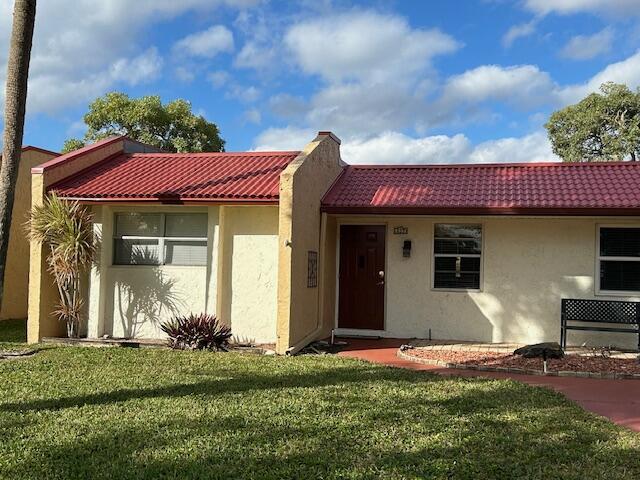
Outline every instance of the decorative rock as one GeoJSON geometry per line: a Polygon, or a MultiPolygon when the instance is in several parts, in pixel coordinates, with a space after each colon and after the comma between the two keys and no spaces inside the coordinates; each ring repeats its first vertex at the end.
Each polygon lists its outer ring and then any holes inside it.
{"type": "Polygon", "coordinates": [[[404,351],[416,348],[413,345],[409,344],[404,344],[400,346],[400,351],[404,351]]]}
{"type": "Polygon", "coordinates": [[[517,349],[514,351],[514,355],[520,355],[526,358],[544,357],[545,353],[547,358],[564,358],[564,352],[558,343],[554,342],[548,342],[546,343],[541,343],[532,345],[528,345],[517,349]]]}

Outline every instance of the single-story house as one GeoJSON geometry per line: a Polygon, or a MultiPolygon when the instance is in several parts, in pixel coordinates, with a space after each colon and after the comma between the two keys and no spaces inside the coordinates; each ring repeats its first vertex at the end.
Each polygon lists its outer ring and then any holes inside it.
{"type": "MultiPolygon", "coordinates": [[[[91,206],[95,231],[102,239],[99,261],[87,276],[87,336],[160,338],[159,322],[174,315],[195,312],[211,312],[230,325],[237,339],[276,344],[277,353],[294,352],[312,341],[332,334],[531,343],[560,339],[560,305],[563,298],[640,300],[640,163],[569,163],[379,166],[348,165],[341,159],[339,138],[329,132],[322,132],[300,151],[178,154],[163,153],[123,137],[112,138],[58,157],[32,170],[33,202],[40,202],[48,191],[91,206]]],[[[28,335],[31,343],[64,330],[51,315],[56,293],[43,262],[46,251],[32,243],[28,335]]],[[[571,332],[568,343],[610,344],[634,347],[636,337],[614,333],[571,332]]]]}
{"type": "Polygon", "coordinates": [[[0,310],[0,321],[10,319],[27,319],[28,303],[29,253],[29,243],[26,238],[25,231],[25,225],[31,205],[31,169],[59,155],[58,153],[32,146],[24,146],[21,151],[12,212],[12,222],[9,234],[9,240],[5,270],[5,279],[2,304],[0,310]]]}

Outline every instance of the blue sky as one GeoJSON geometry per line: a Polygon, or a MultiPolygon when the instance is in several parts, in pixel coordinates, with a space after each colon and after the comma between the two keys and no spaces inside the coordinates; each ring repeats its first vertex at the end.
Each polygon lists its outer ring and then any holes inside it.
{"type": "MultiPolygon", "coordinates": [[[[49,0],[39,2],[32,61],[25,143],[57,150],[66,138],[83,136],[82,116],[93,98],[116,89],[134,96],[158,94],[166,101],[182,97],[192,102],[193,109],[218,124],[230,150],[263,149],[302,149],[318,130],[332,130],[343,139],[343,158],[350,163],[434,163],[531,161],[554,160],[543,126],[551,111],[575,102],[608,80],[626,83],[633,88],[640,86],[640,0],[526,0],[392,1],[160,0],[102,0],[49,0]]],[[[0,0],[0,62],[4,76],[12,0],[0,0]]]]}

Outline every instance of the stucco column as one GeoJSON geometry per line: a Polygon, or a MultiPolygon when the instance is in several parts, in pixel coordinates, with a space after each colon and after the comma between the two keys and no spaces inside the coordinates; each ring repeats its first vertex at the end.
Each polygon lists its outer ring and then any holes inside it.
{"type": "Polygon", "coordinates": [[[230,273],[231,241],[228,237],[226,229],[226,221],[227,207],[221,205],[218,210],[218,236],[217,259],[216,286],[216,304],[215,309],[217,318],[231,326],[230,310],[231,312],[230,299],[230,289],[231,277],[230,273]]]}
{"type": "MultiPolygon", "coordinates": [[[[30,245],[29,289],[27,333],[27,342],[36,343],[46,336],[59,336],[65,334],[65,326],[52,315],[58,299],[57,291],[52,277],[48,270],[46,260],[47,252],[41,243],[33,241],[30,245]]],[[[45,182],[43,174],[34,174],[32,178],[32,206],[41,205],[43,201],[45,192],[45,182]]]]}
{"type": "Polygon", "coordinates": [[[321,237],[321,199],[343,170],[343,164],[340,157],[340,140],[329,132],[321,132],[280,175],[279,202],[279,243],[277,340],[276,351],[281,354],[294,351],[323,335],[320,312],[320,301],[319,286],[323,280],[317,279],[315,286],[308,286],[309,262],[309,253],[316,253],[316,276],[323,260],[319,257],[321,237]]]}
{"type": "Polygon", "coordinates": [[[208,230],[207,277],[207,285],[205,309],[207,313],[217,315],[218,293],[219,249],[220,234],[219,215],[219,207],[211,205],[208,209],[208,230]]]}
{"type": "Polygon", "coordinates": [[[108,206],[94,206],[92,210],[94,223],[93,228],[94,234],[100,242],[99,250],[94,263],[89,273],[88,305],[87,326],[87,336],[90,338],[98,338],[109,332],[105,332],[105,305],[107,293],[106,289],[107,285],[106,279],[111,261],[112,250],[111,246],[112,230],[112,212],[108,206]]]}

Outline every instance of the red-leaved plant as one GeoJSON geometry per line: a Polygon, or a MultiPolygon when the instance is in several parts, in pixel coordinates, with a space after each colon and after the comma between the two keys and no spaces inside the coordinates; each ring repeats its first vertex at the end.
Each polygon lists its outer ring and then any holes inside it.
{"type": "Polygon", "coordinates": [[[170,346],[175,349],[190,350],[202,350],[227,351],[228,341],[232,335],[230,327],[219,321],[216,316],[204,313],[198,314],[191,313],[187,316],[178,316],[171,319],[160,324],[160,328],[168,335],[170,346]]]}

